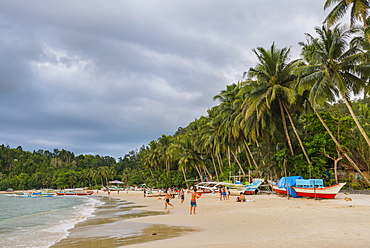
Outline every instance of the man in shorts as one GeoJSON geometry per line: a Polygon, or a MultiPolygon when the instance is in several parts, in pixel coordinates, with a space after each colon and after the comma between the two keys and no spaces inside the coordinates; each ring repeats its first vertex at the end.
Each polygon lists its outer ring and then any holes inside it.
{"type": "Polygon", "coordinates": [[[196,194],[197,189],[195,188],[191,194],[190,209],[190,214],[196,214],[196,209],[197,205],[196,204],[196,200],[201,196],[200,194],[196,194]]]}
{"type": "Polygon", "coordinates": [[[168,192],[166,189],[165,194],[166,192],[165,199],[165,205],[164,209],[167,209],[168,204],[169,205],[173,207],[175,206],[171,204],[170,201],[170,200],[172,197],[168,192]]]}

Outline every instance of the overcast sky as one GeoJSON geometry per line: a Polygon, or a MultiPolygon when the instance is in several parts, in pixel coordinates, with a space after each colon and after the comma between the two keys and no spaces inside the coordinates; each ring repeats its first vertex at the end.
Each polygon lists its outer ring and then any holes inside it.
{"type": "Polygon", "coordinates": [[[91,154],[118,158],[158,138],[163,134],[173,135],[179,127],[185,127],[196,118],[206,114],[207,109],[217,104],[212,98],[227,86],[240,80],[243,72],[256,65],[256,60],[252,50],[257,47],[269,48],[274,41],[278,48],[291,47],[292,59],[299,57],[300,49],[298,42],[304,41],[304,32],[314,34],[314,27],[320,26],[327,13],[323,11],[324,0],[145,0],[77,1],[73,0],[37,1],[0,0],[0,143],[15,148],[20,145],[26,151],[64,149],[78,154],[91,154]]]}

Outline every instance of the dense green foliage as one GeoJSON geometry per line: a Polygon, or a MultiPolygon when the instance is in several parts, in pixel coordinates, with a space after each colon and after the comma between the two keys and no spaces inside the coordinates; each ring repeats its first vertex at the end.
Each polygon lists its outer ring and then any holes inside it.
{"type": "Polygon", "coordinates": [[[370,85],[370,58],[368,1],[337,1],[327,0],[324,7],[327,8],[337,3],[325,21],[326,26],[316,28],[316,36],[306,33],[306,41],[299,43],[302,47],[302,58],[290,61],[290,50],[286,48],[279,48],[273,43],[268,49],[260,47],[253,50],[258,62],[256,66],[247,70],[242,81],[229,85],[213,98],[220,103],[209,109],[206,116],[201,116],[177,131],[174,135],[164,135],[144,146],[137,152],[133,151],[116,161],[113,157],[102,157],[98,155],[81,155],[75,156],[72,152],[56,149],[52,152],[42,150],[31,152],[23,151],[21,147],[12,148],[2,145],[0,151],[0,191],[9,188],[21,189],[36,188],[96,187],[106,185],[109,180],[117,179],[124,181],[128,185],[146,184],[151,187],[183,187],[198,179],[213,178],[220,180],[232,180],[232,176],[261,177],[268,179],[277,179],[283,176],[298,175],[308,178],[330,178],[334,181],[351,179],[352,176],[337,172],[344,168],[356,170],[368,186],[370,183],[363,172],[369,171],[370,159],[370,107],[369,103],[370,85]],[[333,24],[351,8],[351,28],[333,24]],[[354,23],[360,19],[362,27],[353,29],[354,23]],[[360,94],[362,99],[353,100],[360,94]]]}

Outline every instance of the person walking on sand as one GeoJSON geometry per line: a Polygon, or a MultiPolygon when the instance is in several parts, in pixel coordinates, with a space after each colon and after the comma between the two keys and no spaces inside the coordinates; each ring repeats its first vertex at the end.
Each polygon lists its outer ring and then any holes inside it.
{"type": "Polygon", "coordinates": [[[165,197],[165,205],[164,209],[167,209],[168,204],[169,205],[173,207],[175,206],[171,204],[170,201],[170,200],[172,197],[168,192],[166,189],[165,194],[166,194],[165,197]]]}
{"type": "Polygon", "coordinates": [[[190,210],[190,214],[196,214],[196,208],[197,206],[196,201],[199,197],[200,199],[201,194],[196,194],[197,189],[194,189],[192,193],[191,194],[190,210]]]}

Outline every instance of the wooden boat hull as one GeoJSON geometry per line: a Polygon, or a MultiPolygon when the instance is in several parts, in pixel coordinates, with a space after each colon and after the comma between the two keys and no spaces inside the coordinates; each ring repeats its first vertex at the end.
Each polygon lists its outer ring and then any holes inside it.
{"type": "Polygon", "coordinates": [[[287,190],[284,188],[278,188],[278,187],[277,185],[273,185],[271,184],[273,191],[277,193],[278,194],[282,194],[287,195],[287,190]]]}
{"type": "Polygon", "coordinates": [[[256,192],[254,189],[253,191],[249,190],[245,190],[244,193],[244,195],[251,195],[256,194],[256,192]]]}
{"type": "Polygon", "coordinates": [[[89,191],[85,192],[56,192],[57,195],[61,196],[72,195],[83,196],[88,195],[92,195],[93,193],[92,191],[89,191]]]}
{"type": "Polygon", "coordinates": [[[295,187],[291,187],[294,189],[298,196],[306,197],[319,198],[327,199],[331,199],[335,198],[335,197],[343,186],[346,184],[344,183],[340,183],[338,184],[326,187],[320,188],[307,188],[295,187]]]}

